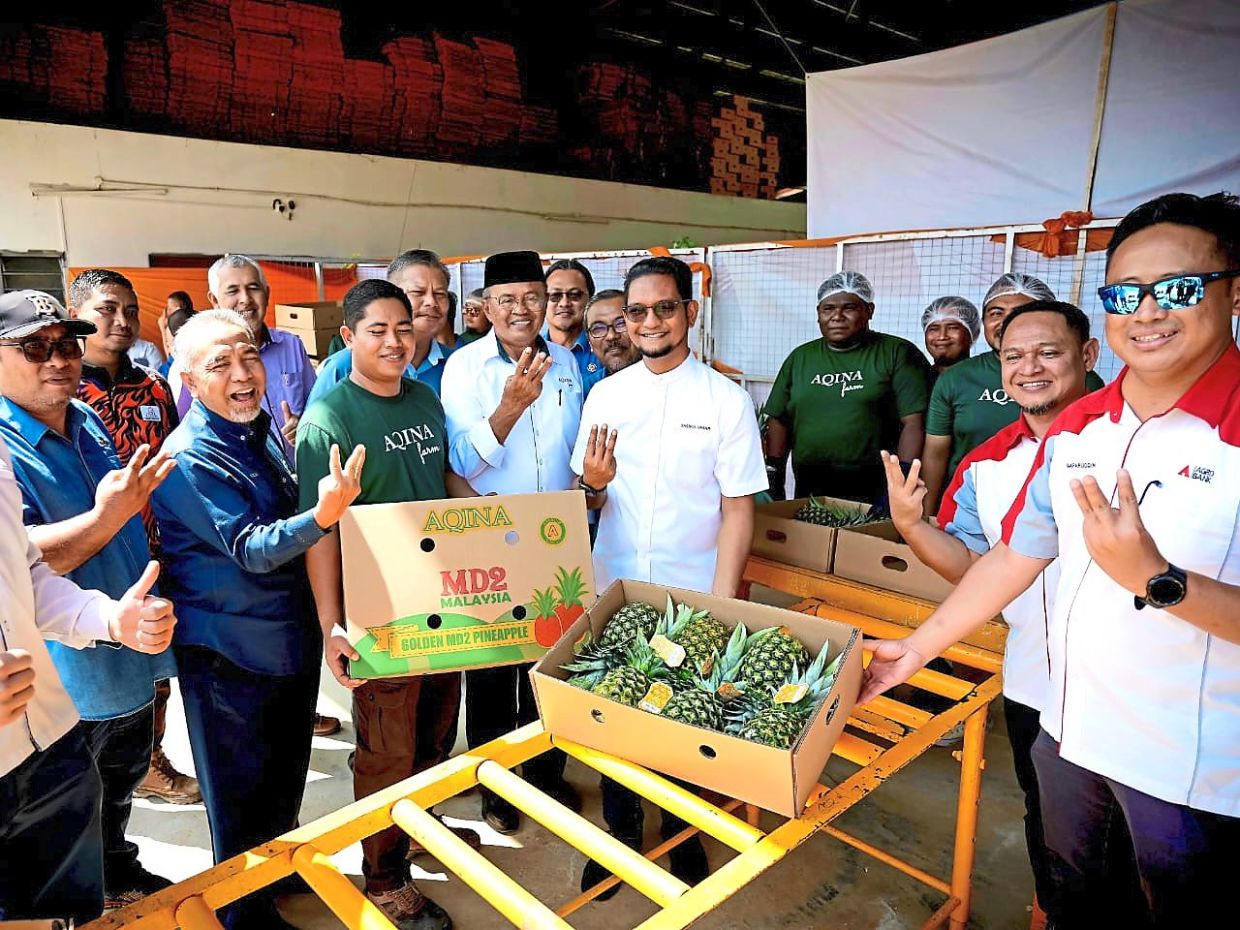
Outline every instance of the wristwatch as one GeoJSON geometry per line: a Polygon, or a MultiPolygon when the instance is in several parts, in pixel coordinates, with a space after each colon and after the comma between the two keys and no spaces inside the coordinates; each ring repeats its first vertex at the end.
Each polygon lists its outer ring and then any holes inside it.
{"type": "Polygon", "coordinates": [[[1188,578],[1186,572],[1173,564],[1168,563],[1168,569],[1148,580],[1145,597],[1134,596],[1135,609],[1141,609],[1148,605],[1156,608],[1163,609],[1177,605],[1183,601],[1186,595],[1188,578]]]}
{"type": "Polygon", "coordinates": [[[603,488],[596,488],[586,483],[583,478],[578,478],[578,487],[589,495],[592,496],[597,496],[603,493],[607,489],[603,488]]]}

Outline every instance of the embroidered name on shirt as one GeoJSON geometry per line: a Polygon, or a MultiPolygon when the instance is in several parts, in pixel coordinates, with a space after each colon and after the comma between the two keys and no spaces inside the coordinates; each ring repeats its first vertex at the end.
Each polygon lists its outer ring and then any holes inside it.
{"type": "Polygon", "coordinates": [[[712,427],[709,425],[686,423],[683,422],[680,424],[681,428],[709,431],[712,427]]]}
{"type": "Polygon", "coordinates": [[[1069,462],[1065,464],[1065,468],[1070,469],[1091,469],[1096,467],[1096,463],[1092,462],[1069,462]]]}
{"type": "Polygon", "coordinates": [[[831,387],[839,385],[841,389],[841,397],[851,391],[862,389],[864,385],[864,378],[861,369],[850,372],[841,372],[815,375],[811,380],[811,384],[831,387]]]}
{"type": "Polygon", "coordinates": [[[1198,466],[1193,466],[1185,465],[1178,473],[1178,475],[1202,482],[1207,484],[1211,484],[1215,473],[1213,469],[1206,468],[1198,466]]]}
{"type": "Polygon", "coordinates": [[[1012,402],[1012,398],[1002,388],[992,391],[989,389],[984,389],[976,400],[981,401],[991,402],[1002,406],[1012,402]]]}

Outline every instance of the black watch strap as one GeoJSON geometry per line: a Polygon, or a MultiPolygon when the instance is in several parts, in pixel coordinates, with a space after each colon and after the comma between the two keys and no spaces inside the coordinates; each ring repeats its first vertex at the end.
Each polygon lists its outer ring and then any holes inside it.
{"type": "Polygon", "coordinates": [[[589,495],[592,496],[597,496],[603,493],[607,488],[596,488],[586,483],[583,478],[578,478],[578,487],[589,495]]]}

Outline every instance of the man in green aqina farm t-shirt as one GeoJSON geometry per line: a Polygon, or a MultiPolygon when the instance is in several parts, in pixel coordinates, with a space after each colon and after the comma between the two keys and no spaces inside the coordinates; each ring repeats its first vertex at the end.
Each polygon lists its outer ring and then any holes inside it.
{"type": "Polygon", "coordinates": [[[782,365],[764,409],[768,417],[767,457],[781,456],[790,448],[796,484],[795,496],[824,495],[866,502],[875,502],[885,494],[885,476],[879,451],[895,449],[900,461],[907,464],[921,455],[931,370],[921,350],[905,339],[872,331],[869,326],[875,308],[872,285],[861,273],[844,271],[827,278],[819,288],[817,314],[822,337],[795,348],[782,365]]]}
{"type": "MultiPolygon", "coordinates": [[[[432,389],[403,376],[415,348],[410,300],[400,288],[384,280],[366,280],[353,287],[344,298],[344,326],[353,354],[353,371],[308,408],[298,429],[296,448],[300,495],[314,497],[320,478],[329,472],[330,447],[364,445],[367,459],[358,504],[393,503],[475,495],[468,483],[449,470],[444,410],[432,389]]],[[[345,638],[340,535],[332,531],[307,552],[307,568],[323,632],[326,662],[335,679],[353,691],[352,713],[358,741],[354,764],[354,792],[359,799],[446,759],[455,739],[460,702],[460,674],[456,672],[364,681],[350,677],[345,660],[360,658],[345,638]]],[[[452,925],[448,916],[413,884],[408,863],[409,837],[394,826],[363,840],[363,868],[367,895],[402,930],[441,930],[452,925]]],[[[461,837],[476,846],[480,840],[470,830],[461,837]]]]}

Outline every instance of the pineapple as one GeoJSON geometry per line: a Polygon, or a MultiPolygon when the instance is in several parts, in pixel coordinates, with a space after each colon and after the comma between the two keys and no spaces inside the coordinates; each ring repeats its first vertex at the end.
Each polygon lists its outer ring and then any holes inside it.
{"type": "Polygon", "coordinates": [[[721,656],[717,650],[711,654],[711,672],[705,678],[689,674],[682,677],[681,681],[687,681],[688,687],[673,696],[663,708],[663,716],[689,724],[717,731],[722,729],[725,718],[725,706],[727,702],[742,693],[731,683],[736,674],[749,638],[743,624],[738,624],[729,639],[726,651],[721,656]]]}
{"type": "Polygon", "coordinates": [[[829,650],[829,643],[823,646],[815,660],[803,673],[795,668],[784,684],[805,686],[805,695],[794,703],[775,703],[775,690],[749,692],[728,708],[726,732],[744,739],[781,749],[789,749],[799,736],[820,702],[829,692],[834,683],[843,652],[828,666],[825,661],[829,650]]]}
{"type": "Polygon", "coordinates": [[[739,678],[752,689],[770,691],[784,683],[795,666],[803,666],[809,663],[808,652],[786,627],[772,627],[754,634],[753,641],[746,651],[739,669],[739,678]]]}
{"type": "Polygon", "coordinates": [[[856,508],[833,503],[811,496],[808,502],[798,509],[794,515],[795,520],[828,527],[843,527],[861,525],[875,521],[877,517],[872,512],[862,513],[856,508]]]}
{"type": "Polygon", "coordinates": [[[679,605],[674,617],[672,613],[673,604],[669,595],[667,612],[663,622],[666,626],[665,635],[683,648],[687,657],[701,676],[708,675],[712,670],[711,663],[715,655],[724,651],[729,640],[729,632],[726,626],[707,611],[695,611],[687,605],[679,605]]]}
{"type": "Polygon", "coordinates": [[[614,646],[624,649],[637,638],[647,642],[653,634],[660,619],[660,612],[652,605],[642,602],[636,602],[621,606],[611,617],[603,631],[600,641],[603,646],[614,646]]]}
{"type": "Polygon", "coordinates": [[[624,655],[624,664],[612,668],[604,673],[599,681],[591,690],[598,695],[635,708],[649,689],[651,683],[657,680],[666,680],[670,678],[670,672],[657,655],[644,640],[635,639],[629,646],[624,655]]]}
{"type": "Polygon", "coordinates": [[[576,673],[567,680],[569,684],[591,691],[608,672],[624,663],[623,649],[612,646],[604,646],[594,640],[588,631],[574,650],[574,661],[563,666],[563,670],[576,673]]]}

